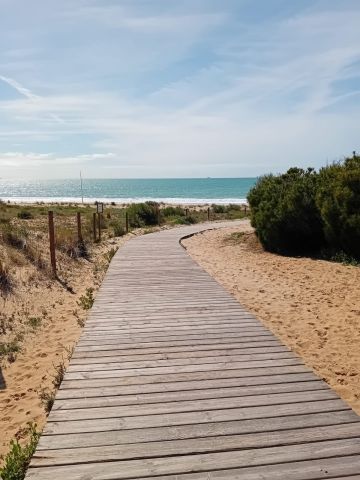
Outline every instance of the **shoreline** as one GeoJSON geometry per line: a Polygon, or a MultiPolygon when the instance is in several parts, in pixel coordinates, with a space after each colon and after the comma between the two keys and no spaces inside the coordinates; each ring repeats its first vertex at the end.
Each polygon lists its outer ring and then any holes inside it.
{"type": "Polygon", "coordinates": [[[150,202],[148,201],[156,202],[162,205],[179,205],[187,207],[198,206],[208,206],[213,204],[220,205],[228,205],[232,204],[239,205],[248,205],[246,198],[216,198],[212,199],[190,198],[146,198],[121,198],[117,197],[111,198],[96,198],[84,197],[83,201],[78,197],[0,197],[0,201],[11,204],[18,205],[34,206],[41,205],[54,205],[58,204],[63,205],[68,205],[69,203],[81,206],[82,205],[91,205],[100,202],[109,205],[114,203],[118,206],[127,206],[136,203],[150,202]]]}

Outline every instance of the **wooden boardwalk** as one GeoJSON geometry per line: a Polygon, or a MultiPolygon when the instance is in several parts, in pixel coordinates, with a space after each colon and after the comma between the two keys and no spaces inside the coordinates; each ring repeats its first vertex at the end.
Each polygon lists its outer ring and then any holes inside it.
{"type": "Polygon", "coordinates": [[[305,366],[302,361],[279,342],[266,328],[190,258],[179,243],[180,237],[205,228],[204,226],[193,226],[138,237],[121,248],[113,260],[75,351],[27,475],[28,480],[113,480],[117,479],[198,480],[230,479],[259,480],[287,480],[360,478],[360,418],[331,390],[305,366]]]}

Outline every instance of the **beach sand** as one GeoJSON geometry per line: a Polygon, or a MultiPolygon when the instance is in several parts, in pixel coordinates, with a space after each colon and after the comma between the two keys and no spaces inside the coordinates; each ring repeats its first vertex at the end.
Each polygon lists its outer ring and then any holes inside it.
{"type": "Polygon", "coordinates": [[[241,228],[230,228],[205,232],[183,241],[190,255],[210,274],[242,303],[249,311],[253,313],[286,345],[296,353],[348,403],[360,415],[360,268],[321,260],[280,256],[263,251],[246,220],[241,228]]]}
{"type": "Polygon", "coordinates": [[[67,288],[28,262],[20,252],[11,251],[11,272],[15,285],[11,295],[0,297],[0,343],[16,342],[19,346],[21,351],[3,357],[1,364],[1,374],[4,384],[0,385],[0,457],[8,453],[10,440],[17,438],[21,441],[26,438],[27,422],[35,422],[39,431],[46,421],[46,414],[40,398],[41,391],[54,391],[53,381],[57,366],[62,363],[66,366],[73,347],[78,339],[88,313],[78,303],[81,296],[85,295],[87,287],[94,288],[94,296],[108,267],[108,260],[105,256],[109,250],[117,248],[132,236],[106,239],[101,243],[91,246],[90,260],[81,259],[75,260],[64,254],[57,252],[58,261],[60,269],[59,276],[66,281],[67,288]]]}

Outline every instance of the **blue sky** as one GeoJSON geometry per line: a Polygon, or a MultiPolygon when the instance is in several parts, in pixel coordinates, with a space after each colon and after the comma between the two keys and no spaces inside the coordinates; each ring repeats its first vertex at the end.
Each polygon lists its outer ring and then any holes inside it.
{"type": "Polygon", "coordinates": [[[319,166],[360,149],[360,0],[27,0],[0,0],[0,178],[77,178],[80,168],[86,177],[202,177],[253,176],[268,172],[279,172],[291,166],[319,166]]]}

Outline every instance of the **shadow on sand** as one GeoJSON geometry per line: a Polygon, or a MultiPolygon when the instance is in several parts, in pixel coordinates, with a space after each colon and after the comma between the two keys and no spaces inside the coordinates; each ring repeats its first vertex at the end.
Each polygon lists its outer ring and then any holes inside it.
{"type": "Polygon", "coordinates": [[[4,378],[1,366],[0,367],[0,390],[2,390],[6,389],[6,385],[5,378],[4,378]]]}

